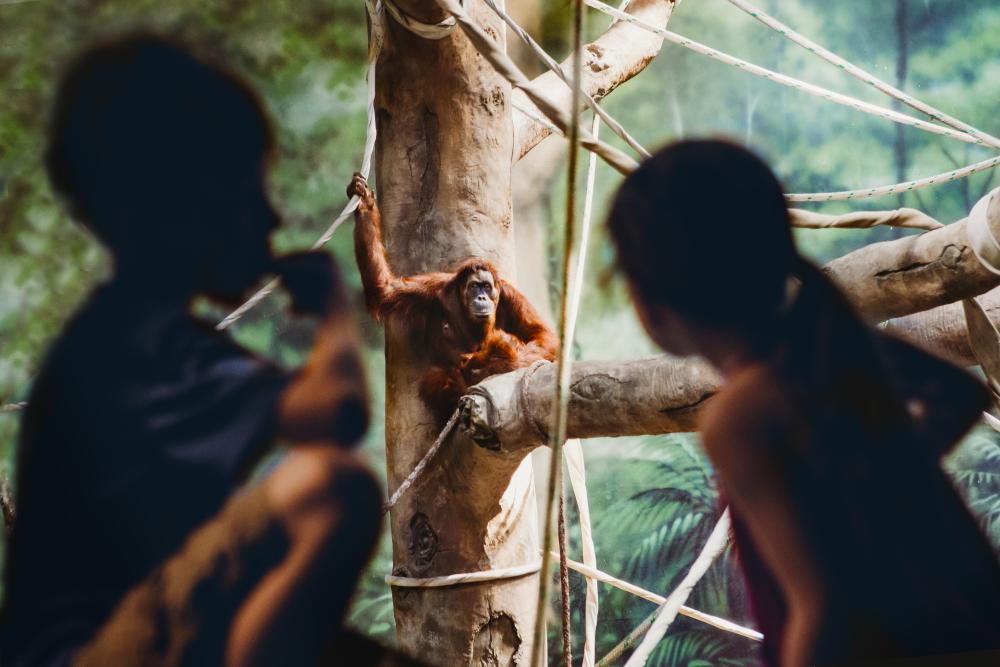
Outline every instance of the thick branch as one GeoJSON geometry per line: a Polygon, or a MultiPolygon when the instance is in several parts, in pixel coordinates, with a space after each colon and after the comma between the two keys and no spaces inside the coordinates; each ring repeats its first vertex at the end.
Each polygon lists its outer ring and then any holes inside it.
{"type": "MultiPolygon", "coordinates": [[[[968,331],[961,302],[957,302],[926,311],[890,320],[885,325],[886,330],[911,341],[930,351],[943,355],[954,363],[964,365],[973,365],[977,363],[972,353],[968,338],[968,331]]],[[[996,288],[976,298],[993,323],[1000,328],[1000,288],[996,288]]]]}
{"type": "MultiPolygon", "coordinates": [[[[662,38],[624,22],[618,22],[597,39],[584,47],[583,80],[582,89],[597,100],[602,98],[643,70],[659,52],[662,45],[662,38]]],[[[538,124],[520,113],[514,112],[514,158],[518,160],[551,133],[549,129],[538,124]]],[[[648,23],[658,26],[665,26],[673,8],[673,0],[636,0],[629,5],[628,12],[648,23]]],[[[532,81],[542,91],[557,105],[565,108],[571,105],[571,90],[553,72],[546,72],[532,81]]],[[[515,90],[511,101],[516,105],[533,106],[523,91],[515,90]]],[[[571,57],[562,62],[564,71],[568,71],[571,57]]]]}
{"type": "MultiPolygon", "coordinates": [[[[570,399],[567,435],[571,438],[582,438],[693,431],[700,406],[718,389],[719,377],[704,363],[667,357],[660,358],[621,362],[592,361],[574,364],[570,384],[570,399]]],[[[462,401],[461,429],[482,447],[510,452],[546,445],[556,366],[549,363],[539,363],[529,368],[489,378],[478,385],[462,401]]]]}
{"type": "MultiPolygon", "coordinates": [[[[976,257],[967,236],[967,219],[920,235],[868,245],[827,264],[825,270],[839,285],[862,315],[870,321],[875,322],[927,310],[986,292],[1000,284],[1000,277],[986,269],[976,257]]],[[[988,209],[987,220],[994,237],[1000,238],[1000,198],[994,190],[988,209]]]]}

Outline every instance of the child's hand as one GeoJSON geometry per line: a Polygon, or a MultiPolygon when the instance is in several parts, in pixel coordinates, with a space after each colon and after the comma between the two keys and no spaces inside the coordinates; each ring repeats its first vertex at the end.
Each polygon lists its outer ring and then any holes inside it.
{"type": "Polygon", "coordinates": [[[346,307],[347,300],[342,279],[331,254],[321,251],[303,251],[289,254],[275,260],[272,269],[281,279],[283,284],[292,297],[292,308],[297,314],[322,316],[346,307]]]}

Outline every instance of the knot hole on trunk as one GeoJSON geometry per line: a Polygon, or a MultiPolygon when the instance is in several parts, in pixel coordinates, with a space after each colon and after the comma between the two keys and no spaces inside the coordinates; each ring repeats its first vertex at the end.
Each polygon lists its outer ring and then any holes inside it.
{"type": "Polygon", "coordinates": [[[411,567],[418,573],[426,572],[439,548],[437,535],[431,526],[430,520],[425,514],[418,512],[412,518],[410,522],[410,537],[408,547],[411,567]]]}

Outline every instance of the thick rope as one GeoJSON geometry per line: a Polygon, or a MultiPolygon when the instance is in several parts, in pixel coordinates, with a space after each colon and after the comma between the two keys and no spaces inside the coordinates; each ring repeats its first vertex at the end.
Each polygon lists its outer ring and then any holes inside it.
{"type": "MultiPolygon", "coordinates": [[[[485,4],[497,14],[511,29],[554,74],[569,86],[569,79],[559,63],[553,58],[508,14],[492,0],[484,0],[485,4]]],[[[591,95],[581,91],[584,102],[597,116],[607,124],[612,131],[643,157],[650,157],[650,153],[644,148],[625,130],[623,126],[606,112],[591,95]]]]}
{"type": "Polygon", "coordinates": [[[572,667],[572,645],[568,555],[568,546],[565,515],[565,491],[563,488],[559,495],[558,522],[559,570],[561,605],[561,625],[562,653],[561,660],[563,667],[572,667]]]}
{"type": "MultiPolygon", "coordinates": [[[[366,76],[367,82],[367,120],[366,137],[360,173],[367,178],[370,172],[376,137],[376,128],[374,104],[376,71],[376,63],[383,39],[380,18],[382,7],[380,0],[366,3],[371,21],[371,39],[369,51],[369,62],[366,76]]],[[[215,328],[224,331],[273,292],[281,282],[277,279],[272,279],[246,301],[219,322],[215,328]]],[[[340,213],[326,230],[312,246],[313,251],[327,244],[340,226],[353,214],[359,202],[357,196],[352,196],[340,213]]]]}
{"type": "MultiPolygon", "coordinates": [[[[388,585],[398,587],[444,587],[462,584],[500,580],[519,577],[537,572],[540,568],[540,562],[535,564],[506,568],[425,578],[417,578],[388,575],[384,579],[388,585]]],[[[456,409],[434,442],[417,465],[386,502],[383,507],[383,512],[388,512],[397,504],[400,499],[422,475],[456,425],[460,412],[456,409]]]]}
{"type": "Polygon", "coordinates": [[[908,192],[961,179],[983,171],[991,169],[1000,165],[1000,156],[995,156],[959,169],[946,172],[922,179],[886,186],[857,190],[813,193],[791,194],[786,194],[786,200],[790,202],[819,202],[851,200],[869,198],[908,192]]]}
{"type": "MultiPolygon", "coordinates": [[[[579,250],[569,293],[568,340],[574,340],[575,328],[580,308],[592,219],[597,161],[594,152],[588,155],[588,166],[583,213],[581,218],[579,250]]],[[[596,550],[593,538],[586,481],[585,462],[580,440],[574,439],[566,442],[564,450],[568,473],[579,513],[583,556],[585,564],[596,568],[596,550]]],[[[594,667],[596,656],[596,631],[599,606],[599,593],[596,580],[588,578],[586,584],[584,627],[584,653],[581,667],[594,667]]],[[[596,139],[599,135],[601,118],[595,113],[590,130],[596,139]]]]}
{"type": "Polygon", "coordinates": [[[715,560],[724,550],[728,543],[730,527],[729,512],[726,508],[701,552],[677,588],[670,594],[658,613],[657,617],[642,642],[625,664],[625,667],[643,667],[651,654],[661,640],[695,585],[704,575],[715,560]]]}
{"type": "MultiPolygon", "coordinates": [[[[799,203],[856,200],[878,197],[916,190],[958,180],[997,167],[1000,163],[1000,155],[964,167],[914,181],[910,181],[891,185],[865,189],[829,192],[803,193],[791,193],[785,195],[786,201],[799,203]]],[[[565,136],[562,130],[543,117],[539,115],[532,109],[516,103],[512,106],[532,120],[546,127],[552,132],[565,136]]],[[[812,224],[799,224],[805,217],[797,218],[793,215],[791,221],[793,226],[801,226],[807,228],[817,228],[812,224]]],[[[866,225],[846,224],[821,225],[821,227],[846,227],[854,228],[866,225]]],[[[930,229],[932,227],[921,227],[907,224],[902,226],[930,229]]]]}
{"type": "Polygon", "coordinates": [[[532,564],[507,568],[422,578],[418,578],[389,575],[385,576],[385,583],[393,587],[414,588],[444,587],[516,578],[537,573],[540,569],[540,562],[532,564]]]}
{"type": "MultiPolygon", "coordinates": [[[[907,192],[961,179],[1000,165],[1000,155],[960,168],[918,180],[871,188],[845,191],[786,194],[786,200],[790,202],[820,202],[862,199],[907,192]]],[[[678,40],[691,44],[695,43],[674,33],[651,25],[596,0],[584,0],[587,4],[619,20],[623,20],[673,41],[678,40]]],[[[545,106],[536,104],[539,111],[551,120],[541,117],[531,109],[515,103],[515,107],[532,120],[546,127],[551,131],[565,135],[564,122],[551,122],[557,119],[545,106]]],[[[518,81],[515,76],[503,70],[490,58],[495,67],[514,85],[520,87],[535,102],[530,83],[518,69],[517,73],[524,80],[518,81]]],[[[623,164],[597,149],[598,154],[621,173],[627,174],[634,170],[634,165],[623,164]]],[[[594,152],[597,145],[607,146],[591,135],[591,141],[582,141],[581,146],[594,152]]],[[[918,123],[924,122],[878,107],[884,111],[918,123]]],[[[947,128],[925,123],[936,131],[951,132],[947,128]]],[[[700,45],[702,49],[718,54],[714,49],[700,45]]],[[[979,141],[970,135],[966,135],[973,144],[979,141]]],[[[555,114],[561,118],[563,114],[557,110],[555,114]]],[[[438,0],[446,3],[452,0],[438,0]]],[[[784,76],[773,73],[777,77],[784,76]]],[[[793,217],[793,225],[797,223],[793,217]]]]}
{"type": "Polygon", "coordinates": [[[829,215],[801,209],[790,208],[789,215],[793,227],[816,229],[843,228],[857,229],[881,226],[920,229],[929,231],[942,228],[943,224],[917,209],[907,208],[885,211],[858,211],[840,215],[829,215]]]}
{"type": "Polygon", "coordinates": [[[901,124],[973,144],[981,143],[979,139],[964,132],[911,117],[893,110],[863,101],[765,68],[727,54],[676,33],[651,25],[634,16],[620,11],[598,0],[583,0],[587,5],[604,13],[637,26],[669,41],[716,60],[755,75],[850,108],[901,124]]]}
{"type": "MultiPolygon", "coordinates": [[[[578,508],[583,558],[584,565],[596,570],[596,552],[590,515],[589,499],[586,487],[586,471],[581,442],[577,439],[572,439],[567,441],[564,447],[564,454],[567,466],[567,472],[578,508]]],[[[599,605],[598,581],[593,577],[585,575],[586,583],[584,618],[584,646],[581,667],[594,667],[596,656],[596,633],[599,605]]]]}
{"type": "Polygon", "coordinates": [[[546,634],[546,613],[548,608],[553,514],[556,507],[556,494],[562,494],[562,448],[566,439],[570,373],[572,365],[572,335],[570,279],[574,262],[576,217],[576,178],[579,153],[578,146],[581,134],[579,110],[582,91],[582,59],[583,9],[582,0],[573,0],[571,104],[567,127],[568,149],[565,226],[560,287],[562,296],[560,304],[559,331],[559,352],[556,369],[557,375],[554,391],[554,401],[550,437],[551,462],[546,501],[541,575],[537,602],[531,667],[542,667],[546,634]]]}
{"type": "Polygon", "coordinates": [[[516,100],[512,100],[512,107],[520,112],[534,122],[546,128],[551,132],[560,136],[565,136],[562,130],[546,118],[538,113],[536,108],[520,103],[516,100]]]}
{"type": "Polygon", "coordinates": [[[979,130],[944,112],[909,95],[903,91],[883,81],[846,60],[792,29],[745,0],[729,0],[730,3],[749,14],[760,22],[830,63],[835,65],[853,77],[873,87],[908,106],[927,115],[931,118],[974,137],[981,143],[1000,149],[1000,139],[979,130]]]}
{"type": "Polygon", "coordinates": [[[430,462],[447,439],[457,422],[460,411],[456,409],[432,445],[407,477],[386,502],[383,507],[383,512],[388,512],[397,504],[399,500],[424,472],[430,462]]]}
{"type": "Polygon", "coordinates": [[[1000,433],[1000,419],[987,412],[983,412],[983,418],[984,422],[994,430],[1000,433]]]}
{"type": "Polygon", "coordinates": [[[455,30],[457,23],[454,17],[450,16],[436,23],[429,23],[421,21],[408,13],[398,6],[394,0],[382,0],[385,7],[394,20],[406,29],[420,37],[431,40],[439,40],[451,34],[455,30]]]}
{"type": "MultiPolygon", "coordinates": [[[[551,101],[513,62],[501,46],[485,33],[456,0],[437,0],[438,4],[455,16],[461,29],[466,33],[473,45],[494,68],[497,72],[513,86],[521,89],[538,108],[548,118],[565,133],[578,115],[563,109],[551,101]]],[[[579,143],[588,150],[594,151],[611,166],[623,174],[631,173],[637,166],[636,161],[622,151],[608,144],[595,139],[587,132],[581,132],[579,143]]],[[[571,108],[579,109],[579,99],[577,105],[571,108]]]]}

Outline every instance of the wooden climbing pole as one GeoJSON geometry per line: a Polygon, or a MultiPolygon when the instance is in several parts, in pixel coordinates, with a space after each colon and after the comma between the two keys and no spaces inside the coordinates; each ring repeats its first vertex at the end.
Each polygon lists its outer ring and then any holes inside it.
{"type": "MultiPolygon", "coordinates": [[[[388,255],[397,275],[449,269],[469,256],[485,257],[507,278],[516,276],[510,181],[511,165],[549,133],[513,110],[511,88],[478,53],[460,30],[447,30],[447,15],[434,0],[398,0],[383,14],[384,44],[377,64],[376,109],[378,136],[375,171],[388,255]]],[[[419,480],[390,512],[395,576],[425,578],[525,566],[539,561],[537,510],[528,450],[502,454],[481,448],[456,431],[419,480]]],[[[477,583],[440,587],[392,587],[398,639],[404,650],[446,665],[526,665],[530,657],[539,575],[530,574],[477,583]]],[[[416,394],[417,380],[427,364],[409,336],[405,322],[391,319],[386,324],[386,442],[390,493],[404,480],[436,438],[438,429],[416,394]]],[[[604,95],[640,71],[658,51],[662,40],[628,25],[618,25],[585,48],[585,64],[596,64],[583,85],[591,95],[604,95]]],[[[466,0],[464,7],[492,39],[503,46],[506,33],[502,21],[479,0],[466,0]]],[[[668,16],[668,0],[636,0],[630,10],[661,26],[668,16]]],[[[566,85],[549,74],[538,81],[556,98],[570,99],[566,85]]]]}

